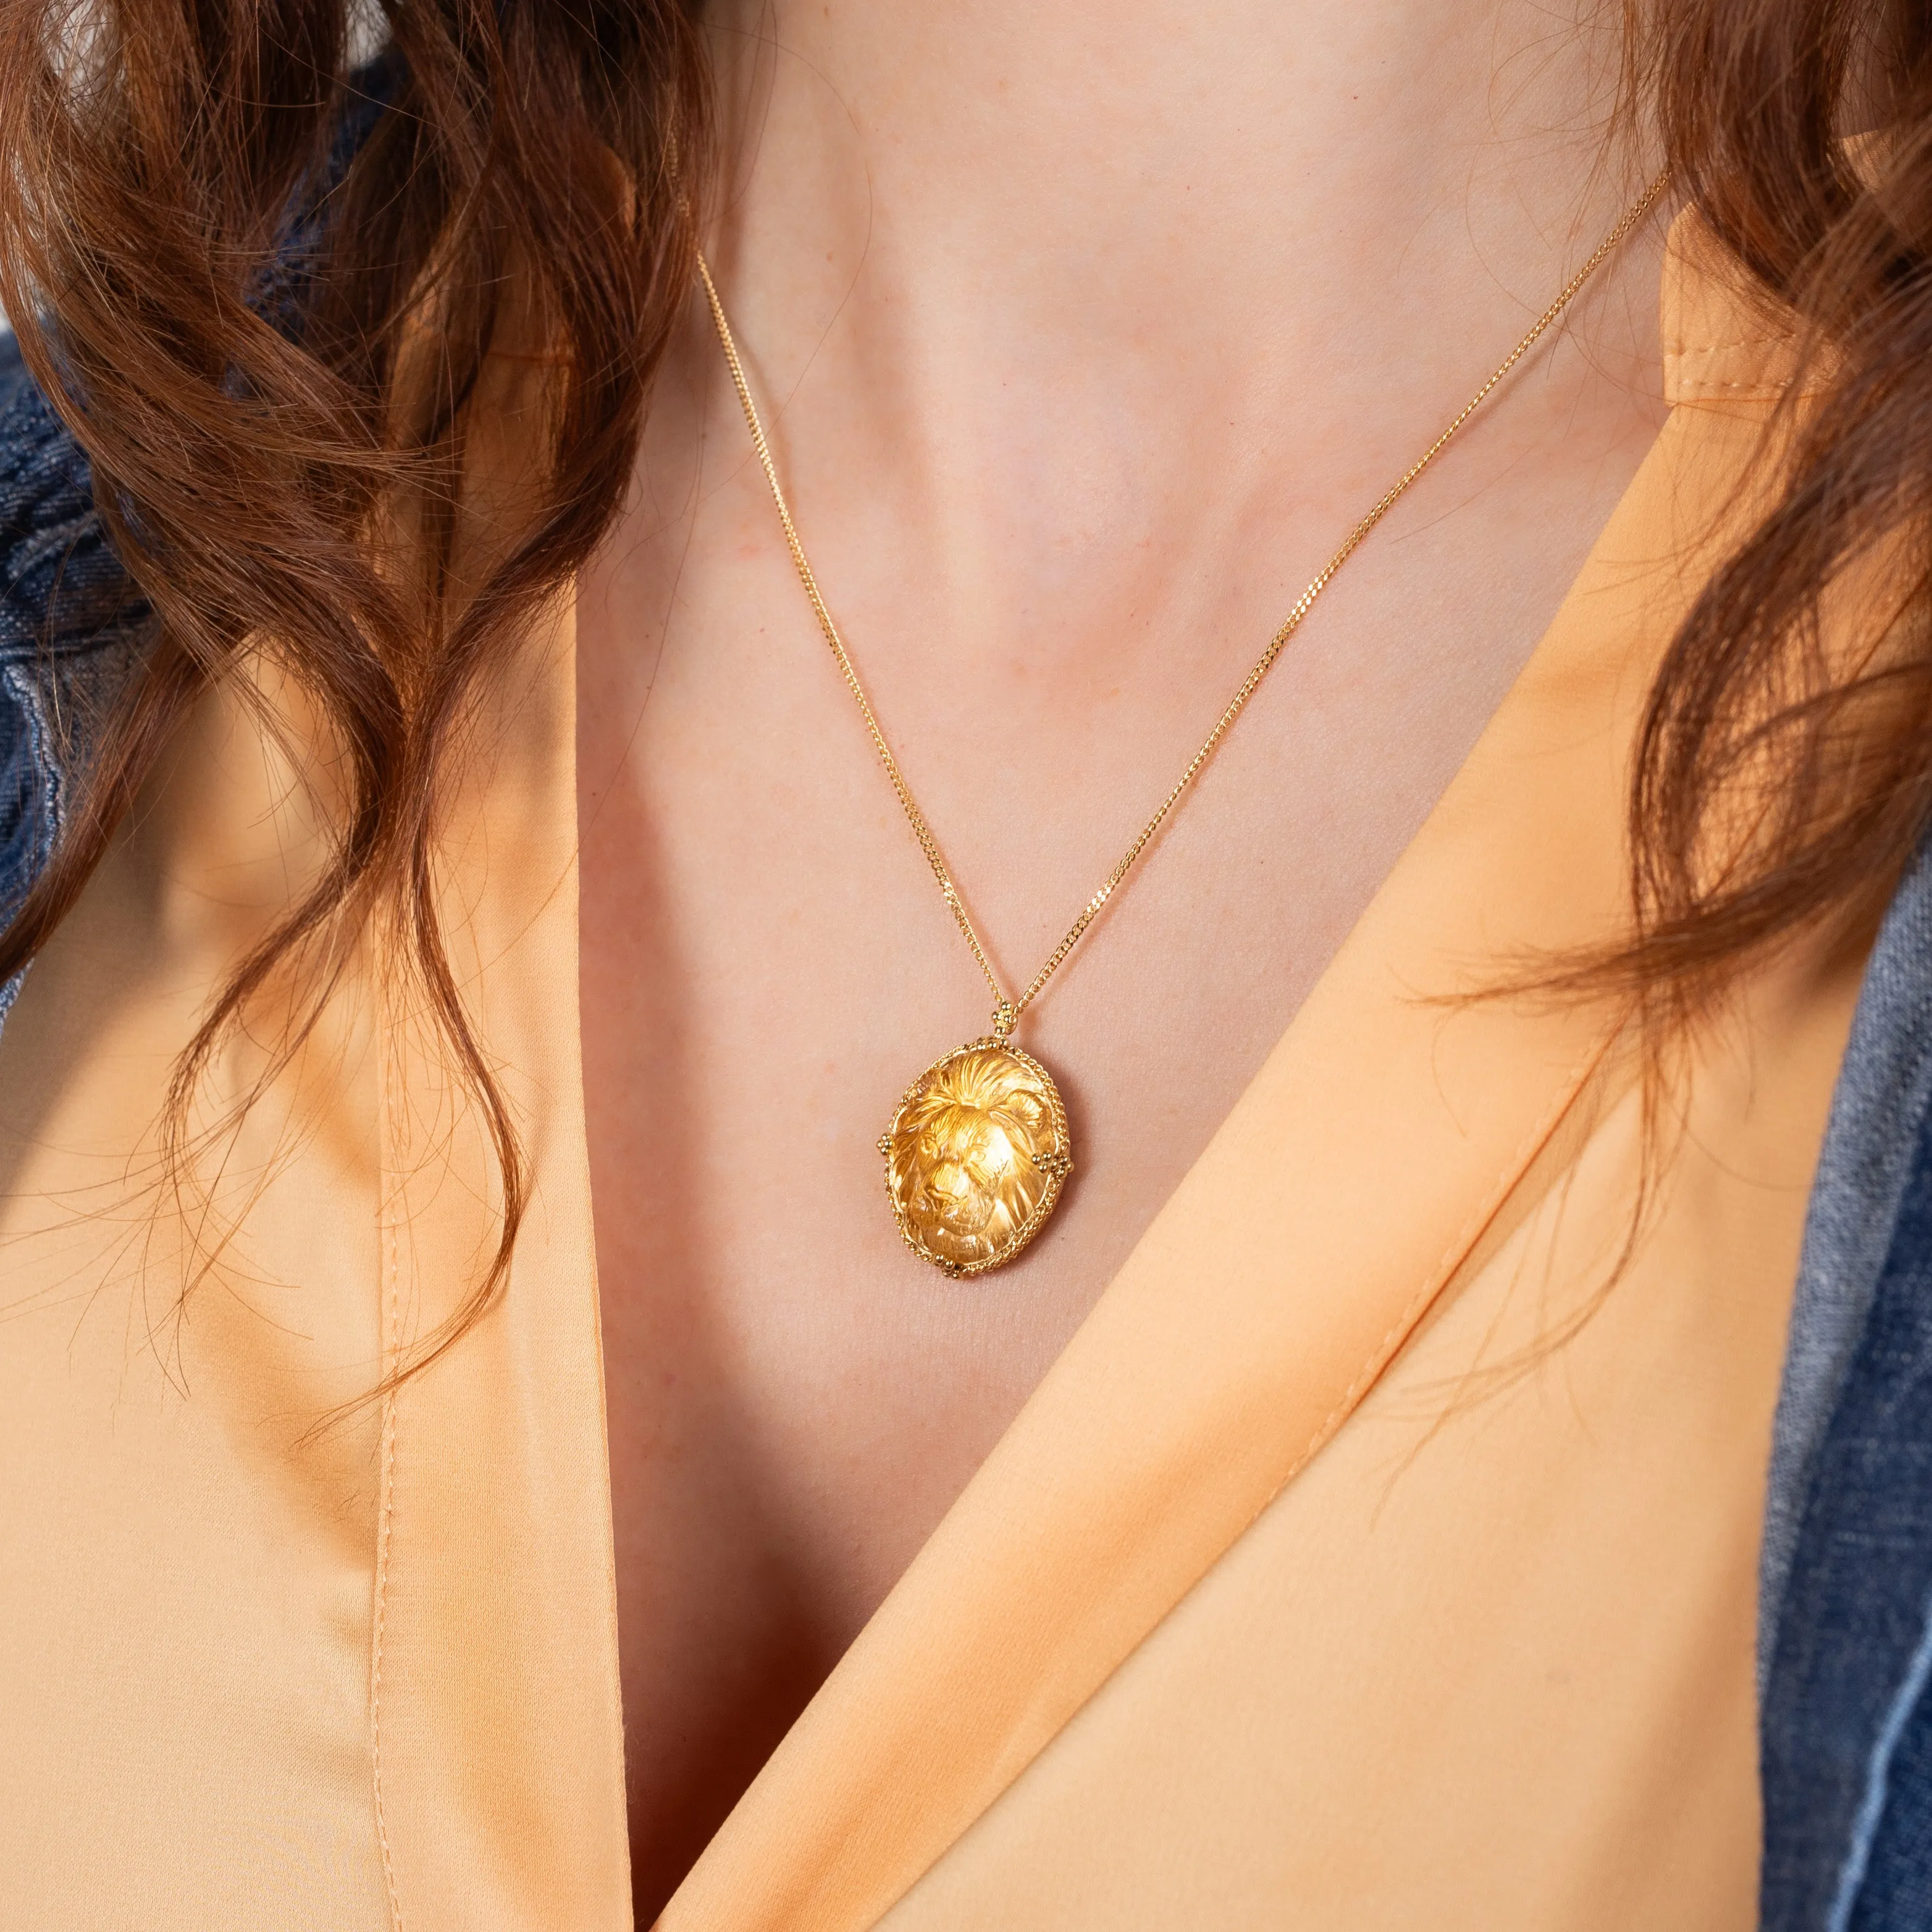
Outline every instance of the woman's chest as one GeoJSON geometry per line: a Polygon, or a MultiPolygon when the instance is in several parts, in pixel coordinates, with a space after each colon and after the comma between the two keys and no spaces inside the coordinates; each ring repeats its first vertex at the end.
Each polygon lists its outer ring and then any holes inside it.
{"type": "MultiPolygon", "coordinates": [[[[586,1116],[604,1324],[634,1848],[642,1870],[662,1853],[667,1891],[940,1520],[1242,1093],[1475,732],[1486,693],[1472,675],[1447,715],[1370,773],[1340,749],[1352,737],[1395,736],[1396,693],[1321,688],[1319,704],[1257,710],[1022,1022],[1016,1040],[1051,1070],[1067,1105],[1075,1167],[1052,1220],[1010,1266],[955,1281],[910,1252],[891,1213],[878,1142],[908,1082],[944,1052],[987,1031],[993,1000],[879,767],[860,717],[786,579],[720,566],[716,581],[695,568],[646,694],[626,676],[638,636],[621,601],[598,616],[595,583],[580,598],[580,970],[586,1116]]],[[[1102,713],[1030,717],[1022,758],[987,714],[945,702],[922,708],[901,749],[1005,989],[1028,981],[1166,789],[1225,696],[1202,676],[1151,712],[1117,695],[1102,713]]]]}
{"type": "MultiPolygon", "coordinates": [[[[1601,478],[1532,547],[1496,504],[1462,548],[1426,531],[1292,652],[1022,1022],[1016,1040],[1052,1070],[1068,1106],[1075,1169],[1051,1221],[1011,1266],[954,1282],[909,1253],[890,1212],[878,1140],[908,1083],[940,1054],[986,1031],[994,996],[958,930],[754,488],[727,488],[668,533],[626,525],[578,596],[581,1028],[605,1344],[626,1696],[632,1738],[677,1737],[676,1750],[632,1749],[633,1839],[674,1878],[919,1550],[1242,1094],[1475,740],[1602,520],[1601,478]],[[1481,570],[1485,544],[1513,562],[1510,597],[1479,605],[1427,593],[1481,570]]],[[[1200,744],[1251,655],[1234,599],[1180,649],[1116,648],[1104,610],[1092,637],[988,648],[970,622],[942,636],[910,596],[907,622],[854,634],[886,731],[1006,994],[1027,986],[1200,744]]]]}
{"type": "MultiPolygon", "coordinates": [[[[756,631],[725,644],[742,681],[662,669],[616,781],[584,809],[580,968],[587,1127],[604,1331],[633,1840],[643,1916],[652,1915],[979,1466],[1252,1075],[1335,943],[1316,904],[1256,886],[1270,863],[1240,821],[1252,801],[1237,778],[1182,828],[1022,1024],[1017,1041],[1050,1067],[1068,1106],[1075,1168],[1054,1215],[1022,1256],[995,1272],[953,1280],[909,1251],[891,1213],[878,1142],[909,1082],[944,1052],[986,1032],[992,1000],[830,666],[808,652],[784,675],[760,673],[756,631]]],[[[1030,975],[1113,860],[1103,843],[1142,802],[1130,794],[1097,802],[1046,785],[960,872],[987,880],[988,942],[1010,982],[1030,975]]],[[[602,763],[596,706],[580,714],[586,770],[602,763]]]]}

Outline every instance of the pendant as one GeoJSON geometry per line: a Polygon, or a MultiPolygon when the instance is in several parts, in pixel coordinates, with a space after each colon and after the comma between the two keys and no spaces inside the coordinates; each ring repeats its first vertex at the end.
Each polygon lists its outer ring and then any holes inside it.
{"type": "Polygon", "coordinates": [[[952,1277],[974,1275],[1002,1266],[1024,1248],[1051,1215],[1072,1163],[1067,1117],[1056,1084],[1044,1066],[997,1033],[958,1047],[931,1065],[907,1090],[878,1147],[884,1157],[886,1190],[902,1237],[914,1252],[952,1277]]]}

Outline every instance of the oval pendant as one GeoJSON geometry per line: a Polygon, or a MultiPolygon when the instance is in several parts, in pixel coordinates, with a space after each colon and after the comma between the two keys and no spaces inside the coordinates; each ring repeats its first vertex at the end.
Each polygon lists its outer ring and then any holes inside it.
{"type": "Polygon", "coordinates": [[[1052,1214],[1072,1162],[1066,1113],[1055,1084],[1043,1066],[1025,1052],[990,1036],[961,1046],[934,1063],[908,1088],[878,1146],[884,1158],[887,1193],[902,1237],[914,1252],[953,1277],[976,1274],[1003,1265],[1024,1248],[1052,1214]]]}

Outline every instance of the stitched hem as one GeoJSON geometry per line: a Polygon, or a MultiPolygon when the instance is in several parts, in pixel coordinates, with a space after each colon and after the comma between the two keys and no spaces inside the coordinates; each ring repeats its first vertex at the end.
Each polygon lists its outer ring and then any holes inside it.
{"type": "Polygon", "coordinates": [[[1789,346],[1796,338],[1792,333],[1743,338],[1727,342],[1672,342],[1664,344],[1664,352],[1666,357],[1713,354],[1748,348],[1789,346]]]}
{"type": "MultiPolygon", "coordinates": [[[[382,1397],[380,1483],[372,1608],[370,1692],[370,1772],[373,1811],[391,1932],[403,1932],[404,1923],[386,1816],[382,1757],[383,1666],[395,1478],[398,1392],[392,1389],[382,1397]]],[[[380,1129],[383,1169],[380,1182],[384,1253],[382,1319],[384,1373],[392,1373],[400,1360],[399,1203],[391,1192],[391,1157],[395,1145],[394,1115],[400,1084],[394,1058],[398,1048],[394,1025],[384,1016],[385,1040],[378,1058],[380,1072],[380,1129]]]]}

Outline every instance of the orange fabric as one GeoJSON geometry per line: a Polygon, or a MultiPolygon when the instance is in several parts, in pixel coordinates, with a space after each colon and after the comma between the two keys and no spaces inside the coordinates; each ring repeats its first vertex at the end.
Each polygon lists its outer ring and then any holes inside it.
{"type": "MultiPolygon", "coordinates": [[[[810,1708],[666,1911],[665,1932],[1069,1922],[1053,1870],[1138,1869],[1162,1843],[1160,1767],[1220,1762],[1225,1810],[1203,1816],[1109,1924],[1260,1922],[1280,1876],[1280,1815],[1250,1801],[1318,1787],[1359,1794],[1354,1826],[1440,1844],[1416,1779],[1453,1766],[1460,1808],[1508,1841],[1466,1834],[1457,1895],[1495,1902],[1515,1859],[1544,1878],[1525,1898],[1588,1889],[1601,1835],[1556,1828],[1572,1813],[1601,1816],[1634,1865],[1676,1840],[1672,1818],[1633,1812],[1681,1772],[1693,1729],[1714,1739],[1698,1792],[1707,1850],[1672,1898],[1730,1908],[1755,1832],[1749,1744],[1750,1559],[1804,1186],[1852,994],[1850,974],[1800,962],[1753,989],[1745,1018],[1707,1044],[1691,1090],[1696,1116],[1739,1153],[1777,1152],[1738,1250],[1738,1196],[1674,1178],[1669,1214],[1613,1318],[1558,1352],[1611,1390],[1600,1412],[1649,1446],[1629,1461],[1589,1464],[1542,1395],[1496,1396],[1504,1457],[1481,1448],[1484,1407],[1431,1433],[1412,1412],[1429,1378],[1460,1373],[1532,1263],[1559,1305],[1583,1289],[1602,1244],[1545,1240],[1548,1202],[1587,1196],[1600,1228],[1630,1192],[1614,1015],[1424,997],[1463,990],[1520,947],[1607,932],[1618,915],[1628,735],[1650,668],[1701,568],[1706,522],[1748,464],[1763,410],[1735,373],[1720,298],[1681,244],[1666,279],[1673,416],[1549,634],[1462,772],[1234,1113],[899,1587],[810,1708]],[[1508,1475],[1510,1508],[1554,1535],[1526,1602],[1609,1699],[1570,1696],[1569,1735],[1584,1770],[1562,1784],[1514,1746],[1552,1696],[1547,1678],[1498,1669],[1473,1625],[1508,1607],[1508,1593],[1449,1592],[1444,1631],[1421,1580],[1528,1562],[1539,1542],[1510,1541],[1490,1480],[1508,1475]],[[1629,1600],[1627,1538],[1585,1533],[1570,1505],[1629,1516],[1655,1489],[1657,1454],[1722,1422],[1691,1490],[1718,1534],[1659,1551],[1664,1636],[1606,1676],[1604,1606],[1629,1600]],[[1406,1771],[1382,1703],[1315,1694],[1324,1684],[1414,1684],[1433,1725],[1406,1771]],[[1660,1334],[1684,1358],[1654,1401],[1616,1394],[1656,1372],[1660,1334]],[[1241,1713],[1252,1697],[1293,1725],[1270,1756],[1241,1713]],[[1672,1670],[1696,1666],[1698,1696],[1675,1712],[1659,1700],[1672,1670]],[[1510,1705],[1486,1728],[1467,1700],[1485,1687],[1510,1705]]],[[[474,1276],[491,1234],[488,1163],[419,1014],[404,1010],[376,938],[342,979],[322,1024],[232,1138],[197,1144],[216,1217],[158,1185],[154,1125],[172,1057],[222,969],[316,860],[302,788],[236,698],[220,699],[40,964],[0,1040],[0,1592],[14,1640],[0,1665],[0,1923],[618,1928],[629,1923],[608,1490],[577,1022],[572,628],[567,610],[538,627],[452,818],[445,903],[480,1030],[505,1073],[533,1161],[532,1205],[503,1294],[448,1358],[387,1402],[313,1427],[432,1330],[474,1276]]],[[[1324,1827],[1337,1856],[1298,1869],[1328,1915],[1308,1922],[1396,1923],[1348,1888],[1360,1838],[1324,1827]]],[[[259,1070],[245,1042],[228,1050],[201,1125],[259,1070]]]]}
{"type": "Polygon", "coordinates": [[[1334,1438],[884,1918],[890,1932],[1178,1926],[1349,1928],[1349,1932],[1744,1931],[1755,1925],[1759,1842],[1751,1642],[1762,1474],[1806,1185],[1856,975],[1806,968],[1758,989],[1748,1014],[1708,1050],[1693,1088],[1693,1114],[1648,1239],[1593,1312],[1628,1230],[1639,1150],[1637,1096],[1617,1102],[1556,1186],[1397,1360],[1334,1438]]]}

